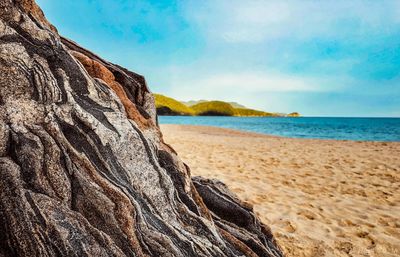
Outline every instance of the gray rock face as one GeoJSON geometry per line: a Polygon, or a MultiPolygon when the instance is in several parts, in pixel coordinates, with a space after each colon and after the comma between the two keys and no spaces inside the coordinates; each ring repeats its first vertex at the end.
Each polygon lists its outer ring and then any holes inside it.
{"type": "Polygon", "coordinates": [[[45,18],[33,0],[1,0],[0,8],[0,256],[283,256],[267,228],[260,223],[250,208],[233,196],[221,183],[198,178],[191,180],[189,168],[179,159],[173,149],[164,143],[158,127],[153,98],[142,76],[110,63],[58,35],[57,31],[45,18]]]}

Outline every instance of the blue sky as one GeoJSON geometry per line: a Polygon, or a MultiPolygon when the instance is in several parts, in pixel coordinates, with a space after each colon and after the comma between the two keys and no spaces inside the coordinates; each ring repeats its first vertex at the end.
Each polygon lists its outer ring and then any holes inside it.
{"type": "Polygon", "coordinates": [[[60,33],[112,62],[122,65],[145,76],[152,91],[160,93],[182,100],[202,99],[236,101],[249,107],[278,112],[298,111],[305,115],[316,116],[400,116],[400,1],[337,0],[314,1],[200,0],[160,0],[156,1],[124,0],[71,0],[67,1],[37,0],[48,18],[58,28],[60,33]]]}

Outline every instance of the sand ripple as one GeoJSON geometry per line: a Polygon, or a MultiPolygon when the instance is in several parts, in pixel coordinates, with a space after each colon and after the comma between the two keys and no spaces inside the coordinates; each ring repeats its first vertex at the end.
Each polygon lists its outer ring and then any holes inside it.
{"type": "Polygon", "coordinates": [[[165,140],[175,148],[181,157],[191,168],[193,174],[222,180],[244,200],[254,205],[255,210],[264,222],[270,226],[288,256],[400,256],[400,143],[364,142],[281,138],[218,128],[194,126],[161,125],[165,140]]]}

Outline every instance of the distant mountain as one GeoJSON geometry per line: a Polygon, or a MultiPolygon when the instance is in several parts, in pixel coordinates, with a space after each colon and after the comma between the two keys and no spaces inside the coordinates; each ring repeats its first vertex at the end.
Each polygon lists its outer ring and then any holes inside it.
{"type": "Polygon", "coordinates": [[[235,108],[248,109],[247,107],[236,102],[228,102],[231,106],[235,108]]]}
{"type": "Polygon", "coordinates": [[[247,108],[244,106],[235,102],[211,101],[204,100],[183,102],[177,100],[163,95],[158,94],[154,94],[157,111],[157,115],[173,115],[196,116],[223,116],[264,117],[273,117],[284,116],[297,117],[300,115],[297,113],[292,113],[288,115],[284,114],[271,113],[247,108]]]}
{"type": "Polygon", "coordinates": [[[205,102],[207,102],[207,100],[200,100],[194,101],[196,100],[191,100],[189,101],[182,101],[182,103],[190,107],[197,104],[205,102]]]}
{"type": "MultiPolygon", "coordinates": [[[[200,103],[209,102],[211,101],[203,100],[191,100],[189,101],[180,101],[184,104],[190,107],[200,103]]],[[[229,104],[233,107],[236,108],[240,108],[247,109],[247,107],[236,102],[226,102],[229,104]]]]}

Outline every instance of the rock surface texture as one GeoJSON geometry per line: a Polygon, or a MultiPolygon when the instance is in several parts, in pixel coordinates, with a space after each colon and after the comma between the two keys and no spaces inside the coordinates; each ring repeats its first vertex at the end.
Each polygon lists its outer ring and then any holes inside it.
{"type": "Polygon", "coordinates": [[[0,0],[0,256],[283,256],[270,232],[254,215],[251,208],[232,195],[222,183],[199,178],[191,179],[189,169],[177,156],[173,149],[163,142],[158,126],[153,99],[142,76],[110,63],[70,41],[59,36],[56,29],[47,21],[39,7],[31,0],[0,0]]]}

